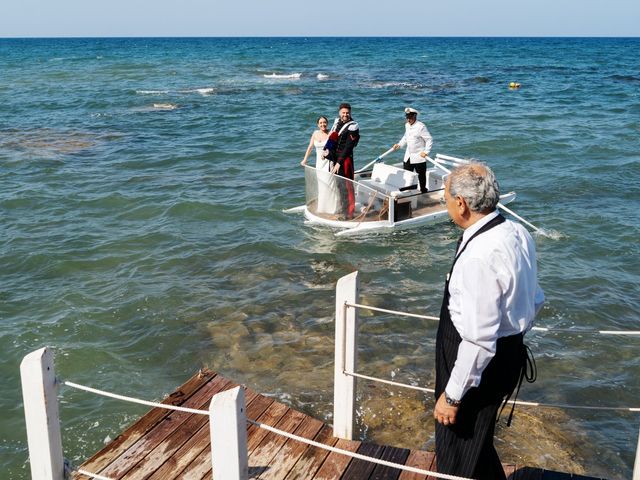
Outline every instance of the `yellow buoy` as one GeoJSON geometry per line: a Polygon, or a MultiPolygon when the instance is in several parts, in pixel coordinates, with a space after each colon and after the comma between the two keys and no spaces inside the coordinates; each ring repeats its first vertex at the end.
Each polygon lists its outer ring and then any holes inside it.
{"type": "Polygon", "coordinates": [[[511,89],[517,89],[521,87],[520,83],[514,82],[510,82],[509,87],[511,89]]]}

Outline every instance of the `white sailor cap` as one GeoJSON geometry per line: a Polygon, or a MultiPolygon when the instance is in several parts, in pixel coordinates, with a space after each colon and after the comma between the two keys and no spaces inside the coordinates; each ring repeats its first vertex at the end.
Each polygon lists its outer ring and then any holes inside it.
{"type": "Polygon", "coordinates": [[[409,107],[406,107],[404,110],[405,114],[416,114],[416,116],[419,112],[413,108],[409,107]]]}

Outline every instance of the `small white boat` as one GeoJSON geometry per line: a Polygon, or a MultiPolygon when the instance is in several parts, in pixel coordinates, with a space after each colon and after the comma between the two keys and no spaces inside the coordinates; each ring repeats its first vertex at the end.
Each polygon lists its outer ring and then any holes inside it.
{"type": "MultiPolygon", "coordinates": [[[[303,213],[308,223],[328,226],[337,229],[336,235],[353,235],[410,228],[449,218],[444,201],[444,184],[449,170],[445,165],[454,167],[469,161],[440,154],[429,160],[433,166],[427,169],[427,192],[420,193],[417,173],[404,170],[401,166],[390,165],[383,163],[375,163],[372,168],[357,170],[353,181],[309,166],[305,166],[305,205],[285,210],[286,213],[303,213]]],[[[501,205],[515,200],[515,191],[501,195],[501,205]]]]}

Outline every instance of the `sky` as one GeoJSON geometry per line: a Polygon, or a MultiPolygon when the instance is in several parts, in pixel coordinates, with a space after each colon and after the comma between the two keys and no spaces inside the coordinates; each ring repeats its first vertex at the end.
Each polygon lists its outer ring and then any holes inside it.
{"type": "Polygon", "coordinates": [[[256,36],[595,36],[640,36],[640,0],[440,0],[436,2],[431,0],[355,0],[315,2],[307,0],[70,0],[0,0],[0,37],[171,37],[193,36],[197,37],[256,36]]]}

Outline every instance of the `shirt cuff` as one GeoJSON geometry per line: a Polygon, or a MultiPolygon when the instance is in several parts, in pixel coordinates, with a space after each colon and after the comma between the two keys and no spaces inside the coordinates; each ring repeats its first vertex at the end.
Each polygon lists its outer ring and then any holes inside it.
{"type": "Polygon", "coordinates": [[[459,401],[463,398],[463,393],[462,389],[455,385],[452,385],[452,382],[449,382],[446,387],[445,390],[445,395],[454,400],[459,401]]]}

